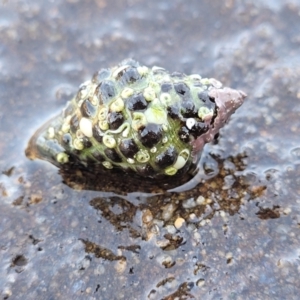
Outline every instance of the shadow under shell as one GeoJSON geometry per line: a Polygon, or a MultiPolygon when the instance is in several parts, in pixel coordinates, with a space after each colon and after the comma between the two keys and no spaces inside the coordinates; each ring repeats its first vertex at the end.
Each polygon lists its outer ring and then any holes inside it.
{"type": "Polygon", "coordinates": [[[81,165],[65,165],[59,169],[59,173],[62,177],[64,183],[70,187],[77,190],[89,190],[107,192],[113,192],[122,195],[135,192],[152,193],[161,193],[182,185],[190,181],[195,176],[190,172],[180,175],[172,176],[172,178],[167,178],[155,179],[140,176],[132,171],[128,171],[128,173],[120,169],[116,169],[108,170],[103,167],[99,166],[96,168],[87,168],[81,165]]]}

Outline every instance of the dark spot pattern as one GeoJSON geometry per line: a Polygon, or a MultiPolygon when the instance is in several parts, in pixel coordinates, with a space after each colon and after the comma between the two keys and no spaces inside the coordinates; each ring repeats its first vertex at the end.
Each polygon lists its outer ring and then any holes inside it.
{"type": "Polygon", "coordinates": [[[116,151],[115,149],[106,148],[104,152],[108,159],[109,159],[114,162],[122,162],[122,158],[120,156],[116,151]]]}
{"type": "Polygon", "coordinates": [[[214,108],[212,120],[211,120],[210,124],[213,124],[215,120],[216,116],[217,118],[218,112],[218,108],[216,105],[214,108]]]}
{"type": "Polygon", "coordinates": [[[79,124],[79,120],[76,114],[74,115],[73,115],[70,121],[70,129],[72,133],[75,133],[77,131],[79,124]]]}
{"type": "Polygon", "coordinates": [[[173,104],[175,105],[172,105],[167,108],[168,113],[168,117],[169,116],[173,119],[180,119],[180,110],[178,106],[179,105],[173,104]]]}
{"type": "MultiPolygon", "coordinates": [[[[109,80],[104,80],[98,85],[97,89],[99,98],[101,99],[103,103],[108,103],[111,99],[111,98],[115,97],[116,93],[116,90],[113,82],[109,80]]],[[[102,104],[101,102],[100,104],[102,104]]]]}
{"type": "Polygon", "coordinates": [[[165,150],[156,157],[155,162],[159,168],[165,168],[171,165],[176,161],[177,157],[177,152],[174,146],[172,145],[165,150]]]}
{"type": "Polygon", "coordinates": [[[95,125],[92,130],[93,134],[94,139],[95,138],[97,142],[101,143],[103,138],[103,134],[101,130],[98,125],[95,125]]]}
{"type": "Polygon", "coordinates": [[[189,95],[190,94],[190,90],[188,86],[183,82],[177,82],[179,83],[175,83],[174,86],[176,93],[180,95],[181,96],[185,96],[185,97],[189,95]]]}
{"type": "Polygon", "coordinates": [[[90,148],[92,145],[91,141],[88,139],[90,138],[84,137],[82,138],[82,142],[84,146],[84,148],[90,148]]]}
{"type": "Polygon", "coordinates": [[[120,152],[127,158],[133,158],[136,153],[137,153],[139,149],[137,145],[136,144],[133,139],[125,139],[120,143],[119,148],[120,152]]]}
{"type": "Polygon", "coordinates": [[[201,91],[203,92],[199,92],[198,95],[199,100],[201,100],[204,104],[205,102],[205,106],[210,109],[214,108],[215,106],[214,98],[209,97],[207,91],[201,91]]]}
{"type": "Polygon", "coordinates": [[[151,165],[147,164],[143,165],[138,165],[136,169],[136,170],[141,176],[150,177],[155,176],[156,174],[156,172],[151,165]]]}
{"type": "Polygon", "coordinates": [[[134,68],[130,67],[131,68],[127,68],[119,72],[118,76],[121,83],[122,84],[124,85],[136,83],[135,82],[140,79],[140,75],[137,70],[138,69],[134,68]]]}
{"type": "Polygon", "coordinates": [[[129,58],[131,59],[127,59],[121,62],[122,63],[118,66],[130,65],[128,66],[134,67],[136,68],[140,66],[138,62],[133,59],[129,58]]]}
{"type": "Polygon", "coordinates": [[[64,118],[72,114],[73,114],[74,110],[74,106],[70,101],[64,109],[63,112],[63,116],[64,118]]]}
{"type": "Polygon", "coordinates": [[[158,125],[153,123],[150,123],[142,129],[140,130],[139,135],[141,143],[146,147],[151,148],[157,144],[162,138],[162,131],[161,126],[158,125]]]}
{"type": "Polygon", "coordinates": [[[105,79],[109,77],[111,73],[109,69],[101,69],[99,72],[95,73],[92,79],[93,84],[94,83],[98,83],[105,79]]]}
{"type": "Polygon", "coordinates": [[[104,161],[104,159],[100,152],[97,150],[95,150],[91,153],[92,155],[96,160],[100,162],[104,161]]]}
{"type": "Polygon", "coordinates": [[[185,78],[184,77],[184,74],[179,72],[173,72],[171,75],[172,78],[181,79],[185,78]]]}
{"type": "Polygon", "coordinates": [[[194,101],[188,100],[181,102],[181,112],[183,116],[183,117],[188,118],[197,117],[198,115],[198,111],[193,102],[194,101]]]}
{"type": "Polygon", "coordinates": [[[108,122],[110,129],[115,130],[119,128],[122,124],[124,120],[123,114],[120,112],[112,112],[108,114],[108,122]]]}
{"type": "Polygon", "coordinates": [[[194,79],[193,86],[196,87],[203,87],[203,85],[200,80],[196,79],[194,79]]]}
{"type": "Polygon", "coordinates": [[[131,97],[126,101],[128,109],[132,111],[143,110],[147,108],[148,104],[148,103],[144,97],[142,93],[138,93],[140,94],[136,94],[131,97]]]}
{"type": "Polygon", "coordinates": [[[170,89],[171,91],[173,87],[172,83],[166,82],[167,83],[162,83],[161,87],[161,91],[165,93],[170,91],[170,89]]]}
{"type": "Polygon", "coordinates": [[[72,141],[72,137],[69,133],[65,133],[67,134],[64,134],[62,138],[62,142],[65,146],[69,147],[71,145],[72,141]]]}
{"type": "Polygon", "coordinates": [[[186,143],[188,143],[190,138],[190,133],[187,127],[184,126],[180,128],[178,132],[178,137],[179,135],[180,140],[186,143]]]}
{"type": "Polygon", "coordinates": [[[167,71],[165,69],[161,68],[154,68],[156,69],[152,70],[153,74],[156,75],[162,75],[167,74],[167,71]]]}
{"type": "Polygon", "coordinates": [[[208,131],[209,127],[208,125],[207,125],[203,122],[196,122],[194,126],[192,127],[190,131],[193,135],[196,138],[203,134],[204,133],[208,131]]]}
{"type": "Polygon", "coordinates": [[[210,102],[209,98],[208,93],[204,91],[202,91],[198,93],[198,98],[205,103],[207,103],[209,100],[210,102]]]}
{"type": "Polygon", "coordinates": [[[93,105],[92,105],[90,101],[86,99],[87,100],[84,100],[80,108],[80,109],[82,116],[87,117],[94,117],[96,112],[96,107],[93,105]]]}

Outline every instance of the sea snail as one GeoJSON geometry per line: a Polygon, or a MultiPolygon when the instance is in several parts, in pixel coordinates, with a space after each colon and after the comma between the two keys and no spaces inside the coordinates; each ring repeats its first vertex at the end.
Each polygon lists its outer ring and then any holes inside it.
{"type": "Polygon", "coordinates": [[[69,101],[60,115],[49,121],[37,131],[30,141],[26,153],[30,159],[39,158],[47,160],[59,167],[70,165],[79,164],[87,168],[98,166],[109,170],[117,168],[127,171],[132,171],[144,177],[158,178],[184,174],[198,161],[205,143],[210,142],[228,119],[243,102],[246,96],[244,92],[228,88],[223,88],[221,83],[215,79],[202,78],[198,75],[187,75],[175,72],[171,74],[161,67],[148,68],[133,60],[125,60],[117,66],[112,68],[102,69],[93,76],[91,80],[81,84],[77,93],[73,99],[69,101]]]}

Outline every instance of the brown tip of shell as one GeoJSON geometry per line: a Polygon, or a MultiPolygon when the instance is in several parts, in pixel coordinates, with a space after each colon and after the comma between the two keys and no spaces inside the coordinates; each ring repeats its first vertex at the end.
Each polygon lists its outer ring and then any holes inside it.
{"type": "Polygon", "coordinates": [[[248,95],[244,92],[240,90],[238,90],[238,91],[243,99],[244,100],[247,96],[248,95]]]}
{"type": "MultiPolygon", "coordinates": [[[[25,154],[28,159],[32,160],[39,159],[43,159],[44,156],[43,155],[41,152],[41,148],[40,139],[44,134],[52,123],[59,117],[57,116],[56,116],[52,118],[38,129],[33,135],[30,139],[28,143],[27,147],[25,150],[25,154]]],[[[44,140],[44,138],[41,139],[44,140]]]]}
{"type": "Polygon", "coordinates": [[[40,155],[37,146],[37,139],[39,136],[40,132],[38,131],[31,137],[29,141],[26,149],[25,150],[25,154],[28,159],[33,160],[34,160],[40,157],[40,155]]]}

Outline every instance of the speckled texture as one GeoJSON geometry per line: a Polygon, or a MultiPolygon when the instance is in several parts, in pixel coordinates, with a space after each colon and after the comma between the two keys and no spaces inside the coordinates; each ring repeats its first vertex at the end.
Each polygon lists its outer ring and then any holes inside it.
{"type": "Polygon", "coordinates": [[[16,1],[0,2],[0,237],[0,292],[3,299],[47,299],[177,299],[298,299],[300,290],[299,278],[300,170],[300,116],[299,1],[188,1],[120,1],[16,1]],[[196,177],[182,186],[179,181],[169,192],[164,187],[148,186],[145,193],[141,181],[132,180],[131,176],[124,176],[118,181],[110,181],[104,175],[99,182],[86,181],[82,169],[68,175],[67,169],[60,175],[54,166],[38,161],[30,161],[23,155],[28,141],[43,121],[56,116],[77,91],[78,83],[87,81],[93,72],[103,66],[117,65],[124,57],[132,57],[148,66],[158,65],[170,71],[216,78],[226,86],[245,91],[249,96],[220,132],[219,140],[204,147],[196,177]]]}
{"type": "Polygon", "coordinates": [[[122,170],[126,173],[134,172],[142,177],[155,178],[179,177],[188,172],[192,172],[199,161],[205,143],[212,141],[220,129],[243,102],[246,93],[228,88],[222,88],[222,84],[214,78],[201,78],[199,74],[187,75],[177,72],[171,74],[164,69],[156,66],[149,68],[131,59],[126,59],[115,67],[103,69],[93,75],[92,79],[81,84],[75,97],[68,102],[62,113],[48,121],[33,135],[26,150],[26,155],[32,159],[40,158],[49,161],[60,168],[75,172],[75,168],[84,168],[94,174],[95,182],[100,171],[106,169],[106,175],[110,176],[110,170],[116,168],[122,170]]]}

